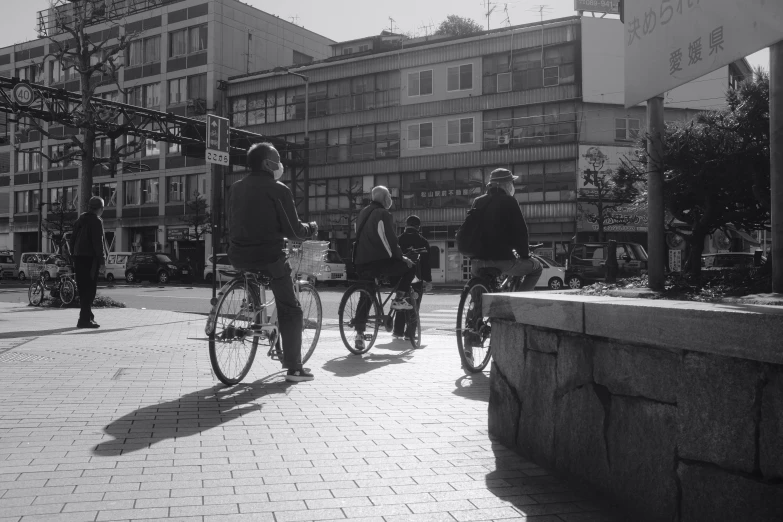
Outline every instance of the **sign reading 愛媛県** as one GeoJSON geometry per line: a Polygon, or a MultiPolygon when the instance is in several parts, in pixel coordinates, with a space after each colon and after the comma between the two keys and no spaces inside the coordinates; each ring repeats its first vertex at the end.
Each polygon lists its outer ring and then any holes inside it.
{"type": "Polygon", "coordinates": [[[210,114],[207,115],[206,126],[207,133],[206,140],[206,162],[224,165],[229,165],[229,119],[220,117],[210,114]]]}
{"type": "Polygon", "coordinates": [[[705,75],[736,60],[769,46],[783,39],[783,0],[634,0],[624,2],[625,108],[630,107],[705,75]]]}
{"type": "Polygon", "coordinates": [[[619,7],[618,9],[619,0],[574,0],[574,10],[579,11],[597,12],[615,14],[619,14],[619,7]]]}

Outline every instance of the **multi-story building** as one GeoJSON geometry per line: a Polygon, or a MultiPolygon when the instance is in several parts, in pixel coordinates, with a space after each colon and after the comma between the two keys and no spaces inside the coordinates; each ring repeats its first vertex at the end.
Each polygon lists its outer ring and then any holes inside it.
{"type": "MultiPolygon", "coordinates": [[[[309,85],[309,119],[304,119],[304,105],[295,95],[301,88],[302,79],[275,71],[242,75],[229,79],[228,94],[232,125],[263,134],[280,136],[297,143],[309,142],[308,212],[342,254],[347,255],[353,220],[375,184],[389,186],[395,199],[392,212],[400,226],[408,214],[419,214],[433,249],[434,281],[462,281],[467,275],[468,262],[455,249],[454,236],[470,204],[495,167],[508,167],[519,177],[516,194],[528,223],[531,242],[543,243],[540,253],[560,258],[578,232],[592,239],[591,223],[584,221],[578,192],[584,188],[580,174],[587,167],[584,156],[588,147],[600,146],[615,165],[618,154],[628,152],[638,131],[645,127],[645,107],[623,109],[623,25],[617,20],[577,16],[459,37],[404,38],[391,34],[335,44],[332,59],[290,69],[307,77],[309,85]],[[285,120],[275,108],[286,100],[285,120]]],[[[706,107],[720,105],[730,81],[747,72],[734,65],[667,93],[667,119],[685,118],[706,107]]],[[[633,231],[643,232],[646,224],[640,219],[633,231]]]]}
{"type": "MultiPolygon", "coordinates": [[[[119,87],[128,90],[125,97],[111,81],[97,88],[97,96],[166,112],[203,119],[207,112],[225,114],[224,91],[218,90],[218,82],[231,76],[286,64],[307,63],[331,57],[333,41],[236,0],[107,0],[107,9],[116,14],[114,22],[91,25],[88,30],[110,46],[121,34],[137,34],[122,58],[119,87]]],[[[210,199],[209,170],[202,159],[182,156],[178,145],[150,142],[112,178],[107,170],[95,169],[94,192],[104,197],[107,205],[103,216],[108,242],[116,251],[161,250],[170,252],[191,251],[201,258],[205,244],[189,241],[188,226],[180,219],[196,193],[210,199]]],[[[10,143],[2,142],[4,119],[0,124],[0,249],[9,248],[17,252],[38,251],[39,206],[45,220],[55,202],[62,202],[66,208],[75,208],[81,168],[78,161],[41,161],[41,156],[31,151],[41,145],[53,159],[69,145],[63,141],[41,139],[36,131],[26,132],[24,122],[9,126],[10,143]]],[[[39,13],[39,39],[0,49],[0,76],[27,79],[31,82],[78,91],[79,77],[49,56],[54,41],[66,40],[51,9],[39,13]]],[[[48,132],[60,136],[66,129],[49,123],[48,132]]],[[[276,113],[283,114],[287,100],[281,100],[276,113]]],[[[52,248],[43,241],[44,252],[52,248]]],[[[65,3],[61,9],[69,9],[71,4],[65,3]]]]}

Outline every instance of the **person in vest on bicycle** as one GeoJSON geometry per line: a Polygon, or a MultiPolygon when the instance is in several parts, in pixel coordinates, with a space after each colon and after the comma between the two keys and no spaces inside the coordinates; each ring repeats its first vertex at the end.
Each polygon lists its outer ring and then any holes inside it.
{"type": "MultiPolygon", "coordinates": [[[[419,281],[411,285],[418,295],[417,302],[420,308],[424,292],[432,289],[432,282],[430,259],[430,246],[428,242],[420,233],[421,221],[419,217],[415,215],[411,215],[406,220],[406,227],[403,233],[398,237],[398,244],[403,252],[407,252],[409,249],[424,250],[424,252],[413,254],[419,258],[418,272],[416,275],[419,281]]],[[[406,317],[407,312],[397,312],[395,320],[393,334],[393,338],[407,340],[416,333],[413,332],[406,332],[406,317]]]]}
{"type": "Polygon", "coordinates": [[[298,239],[310,237],[317,231],[317,223],[304,224],[299,220],[291,190],[279,180],[284,170],[278,151],[271,143],[259,143],[250,147],[247,153],[247,164],[250,171],[246,176],[231,186],[227,208],[229,236],[228,256],[232,266],[238,270],[261,271],[271,276],[271,287],[277,309],[284,359],[283,367],[288,369],[285,381],[297,382],[314,380],[314,376],[302,367],[301,354],[303,312],[295,294],[290,265],[286,259],[285,238],[298,239]]]}

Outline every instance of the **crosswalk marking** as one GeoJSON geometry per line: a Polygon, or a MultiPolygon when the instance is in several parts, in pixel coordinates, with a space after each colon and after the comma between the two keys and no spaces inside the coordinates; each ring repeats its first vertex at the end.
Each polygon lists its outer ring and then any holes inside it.
{"type": "MultiPolygon", "coordinates": [[[[454,308],[431,310],[420,313],[420,317],[423,333],[438,333],[442,334],[455,331],[458,307],[452,307],[454,308]]],[[[325,328],[338,328],[340,321],[336,318],[324,318],[322,323],[325,328]]]]}

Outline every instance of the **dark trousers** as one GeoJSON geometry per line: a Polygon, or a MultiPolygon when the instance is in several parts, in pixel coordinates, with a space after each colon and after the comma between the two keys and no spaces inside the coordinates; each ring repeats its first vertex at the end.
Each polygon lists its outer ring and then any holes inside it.
{"type": "MultiPolygon", "coordinates": [[[[407,324],[408,317],[414,311],[408,311],[400,310],[396,312],[393,334],[402,336],[406,335],[410,337],[415,334],[415,323],[411,324],[407,324]]],[[[420,308],[423,296],[423,282],[419,281],[410,286],[419,294],[416,300],[417,304],[417,308],[420,308]]]]}
{"type": "Polygon", "coordinates": [[[302,368],[301,352],[303,321],[303,312],[300,304],[295,294],[291,273],[291,269],[284,257],[270,264],[253,267],[241,267],[242,269],[266,272],[272,277],[270,286],[274,296],[278,319],[278,323],[282,344],[285,367],[291,370],[297,370],[302,368]]]}
{"type": "Polygon", "coordinates": [[[77,283],[81,310],[80,310],[79,323],[85,323],[89,322],[94,318],[91,310],[91,306],[95,298],[97,291],[98,273],[99,269],[97,257],[92,256],[73,256],[76,283],[77,283]]]}
{"type": "MultiPolygon", "coordinates": [[[[359,265],[356,266],[356,272],[361,275],[376,277],[383,275],[389,276],[392,284],[399,282],[397,290],[401,292],[406,292],[410,289],[411,283],[415,275],[415,266],[409,268],[404,261],[395,259],[386,259],[359,265]]],[[[364,332],[371,305],[369,299],[362,295],[357,306],[355,321],[355,328],[357,332],[364,332]]]]}

